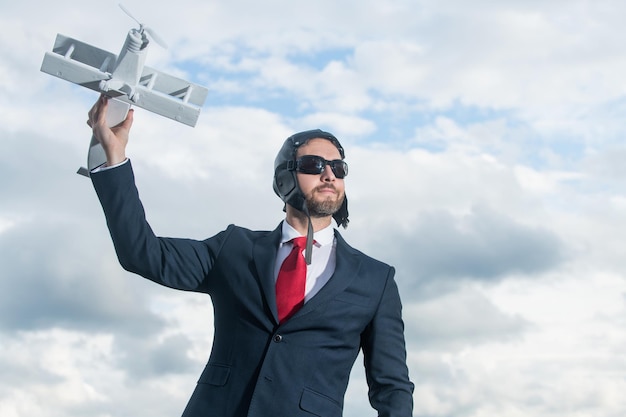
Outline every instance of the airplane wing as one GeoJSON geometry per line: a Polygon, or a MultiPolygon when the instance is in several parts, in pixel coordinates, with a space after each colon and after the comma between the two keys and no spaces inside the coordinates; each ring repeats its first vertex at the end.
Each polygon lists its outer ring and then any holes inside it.
{"type": "Polygon", "coordinates": [[[153,112],[191,126],[195,126],[202,106],[209,91],[204,87],[164,73],[147,66],[144,66],[140,81],[136,88],[139,97],[136,101],[132,101],[125,95],[118,96],[117,99],[146,109],[153,112]]]}
{"type": "Polygon", "coordinates": [[[54,47],[52,52],[46,52],[42,64],[41,71],[100,92],[99,81],[111,78],[110,72],[114,66],[117,56],[113,54],[80,41],[58,34],[55,41],[54,47]]]}
{"type": "MultiPolygon", "coordinates": [[[[117,99],[153,112],[191,126],[195,126],[202,106],[208,93],[206,88],[169,75],[144,65],[140,81],[136,88],[138,95],[136,100],[132,101],[124,94],[117,95],[110,90],[108,94],[113,96],[117,99]]],[[[111,79],[113,70],[118,56],[75,39],[58,34],[52,52],[46,52],[41,67],[41,71],[101,93],[100,81],[111,79]]]]}

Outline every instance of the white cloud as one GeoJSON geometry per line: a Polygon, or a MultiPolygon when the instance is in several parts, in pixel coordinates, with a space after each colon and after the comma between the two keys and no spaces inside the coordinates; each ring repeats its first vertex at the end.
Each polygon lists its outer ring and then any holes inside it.
{"type": "MultiPolygon", "coordinates": [[[[206,238],[232,222],[253,228],[274,228],[282,216],[282,205],[271,189],[273,158],[282,141],[293,132],[320,126],[337,134],[345,148],[351,172],[346,181],[352,221],[344,236],[361,250],[394,263],[404,300],[411,376],[416,383],[416,415],[468,417],[575,416],[613,417],[624,413],[625,282],[623,150],[625,77],[623,4],[619,2],[552,1],[474,2],[451,1],[331,2],[200,2],[188,0],[156,8],[142,0],[123,2],[139,18],[155,29],[170,45],[170,50],[150,49],[149,65],[199,80],[211,89],[195,130],[138,109],[129,151],[150,221],[158,234],[206,238]],[[415,276],[432,285],[416,285],[415,276]]],[[[1,280],[0,411],[1,416],[174,415],[181,412],[211,347],[211,306],[207,297],[171,292],[120,270],[91,184],[74,172],[84,162],[89,136],[85,115],[97,95],[38,71],[57,31],[118,53],[127,30],[135,24],[112,2],[61,0],[53,3],[7,2],[0,17],[0,114],[2,145],[0,152],[0,271],[1,280]]],[[[361,365],[357,362],[346,400],[346,417],[369,414],[361,365]]]]}

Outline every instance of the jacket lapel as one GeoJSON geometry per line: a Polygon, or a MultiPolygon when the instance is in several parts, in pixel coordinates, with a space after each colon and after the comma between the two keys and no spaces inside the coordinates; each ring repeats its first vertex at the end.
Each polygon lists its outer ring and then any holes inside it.
{"type": "Polygon", "coordinates": [[[275,230],[263,236],[256,241],[253,250],[253,255],[259,281],[267,303],[275,321],[278,322],[276,302],[274,272],[274,266],[278,248],[282,234],[281,230],[282,222],[275,230]]]}
{"type": "Polygon", "coordinates": [[[335,229],[335,236],[337,240],[336,255],[336,265],[334,273],[324,287],[301,308],[290,320],[295,320],[299,317],[309,313],[327,301],[333,298],[339,293],[344,291],[357,275],[360,267],[360,260],[357,252],[346,243],[341,236],[335,229]]]}

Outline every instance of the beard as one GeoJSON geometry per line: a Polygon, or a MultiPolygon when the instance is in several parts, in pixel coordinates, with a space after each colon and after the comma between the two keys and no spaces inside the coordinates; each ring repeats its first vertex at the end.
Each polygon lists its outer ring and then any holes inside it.
{"type": "Polygon", "coordinates": [[[334,215],[341,207],[345,197],[344,193],[318,197],[316,199],[316,192],[319,188],[304,197],[310,216],[320,218],[334,215]]]}

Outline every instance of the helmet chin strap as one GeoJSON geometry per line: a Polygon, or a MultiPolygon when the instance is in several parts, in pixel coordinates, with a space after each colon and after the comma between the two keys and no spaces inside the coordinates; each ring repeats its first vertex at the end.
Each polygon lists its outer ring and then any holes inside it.
{"type": "Polygon", "coordinates": [[[305,260],[307,265],[311,265],[312,251],[313,240],[314,232],[313,227],[310,215],[307,204],[305,203],[302,211],[306,214],[308,223],[307,235],[305,255],[305,260]]]}

